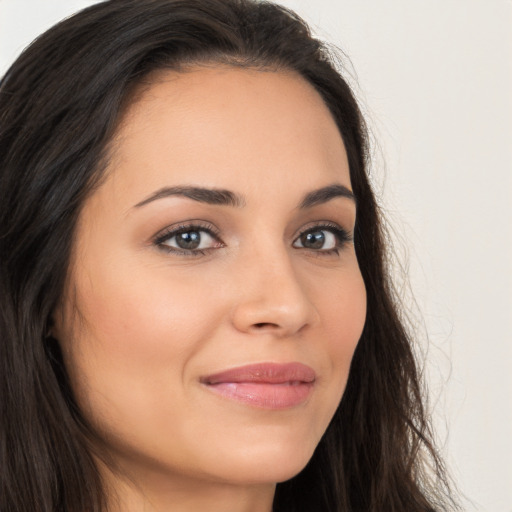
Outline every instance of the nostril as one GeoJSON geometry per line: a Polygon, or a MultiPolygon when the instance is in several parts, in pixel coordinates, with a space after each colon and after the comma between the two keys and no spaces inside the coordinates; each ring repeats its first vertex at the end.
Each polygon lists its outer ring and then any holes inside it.
{"type": "Polygon", "coordinates": [[[259,329],[264,328],[268,326],[275,326],[275,324],[271,323],[257,323],[253,325],[259,329]]]}

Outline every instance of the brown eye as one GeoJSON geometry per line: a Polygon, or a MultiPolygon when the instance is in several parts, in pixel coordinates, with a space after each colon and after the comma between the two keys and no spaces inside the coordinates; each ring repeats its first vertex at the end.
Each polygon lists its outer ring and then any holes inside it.
{"type": "Polygon", "coordinates": [[[194,226],[184,228],[182,227],[176,230],[161,235],[156,242],[157,245],[171,252],[180,252],[184,253],[188,252],[191,254],[195,252],[199,253],[206,250],[221,246],[220,241],[207,229],[194,226]]]}
{"type": "Polygon", "coordinates": [[[326,240],[326,236],[324,231],[319,230],[319,231],[305,233],[305,234],[301,235],[300,240],[303,247],[308,248],[315,249],[319,249],[323,248],[326,240]]]}
{"type": "Polygon", "coordinates": [[[199,231],[189,231],[187,232],[183,232],[178,234],[173,237],[177,246],[182,249],[186,249],[191,250],[196,249],[200,246],[201,242],[201,235],[199,231]]]}
{"type": "Polygon", "coordinates": [[[294,244],[295,247],[317,250],[330,250],[334,249],[342,244],[344,240],[337,240],[336,236],[332,231],[332,229],[327,229],[323,228],[321,229],[317,228],[317,229],[307,231],[301,234],[294,244]]]}

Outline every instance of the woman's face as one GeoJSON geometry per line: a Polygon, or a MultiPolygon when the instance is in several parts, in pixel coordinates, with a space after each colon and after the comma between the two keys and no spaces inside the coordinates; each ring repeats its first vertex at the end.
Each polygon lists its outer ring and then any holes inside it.
{"type": "Polygon", "coordinates": [[[356,212],[344,145],[332,117],[317,92],[295,73],[204,67],[183,73],[163,72],[126,111],[115,139],[106,179],[85,203],[79,220],[67,291],[55,316],[56,328],[78,405],[106,443],[117,463],[141,479],[153,474],[235,483],[267,483],[288,480],[306,465],[342,398],[352,357],[365,322],[366,296],[352,240],[356,212]]]}

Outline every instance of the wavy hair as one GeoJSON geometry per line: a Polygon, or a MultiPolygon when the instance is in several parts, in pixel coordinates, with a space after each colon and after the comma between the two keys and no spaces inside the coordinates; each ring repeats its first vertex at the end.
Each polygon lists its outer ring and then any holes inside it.
{"type": "Polygon", "coordinates": [[[158,69],[178,70],[201,63],[296,71],[318,91],[334,117],[348,154],[351,183],[358,204],[354,246],[367,291],[367,317],[363,333],[354,356],[346,390],[334,417],[307,466],[291,480],[278,484],[274,501],[275,512],[347,512],[442,511],[452,503],[443,464],[434,447],[423,399],[422,386],[410,336],[402,323],[386,267],[387,240],[383,232],[379,210],[368,179],[368,135],[360,109],[331,48],[312,36],[308,26],[293,12],[275,4],[250,0],[112,0],[98,3],[61,22],[33,42],[7,72],[0,85],[0,510],[8,512],[104,512],[107,496],[91,451],[91,429],[74,402],[57,342],[47,336],[52,312],[63,292],[77,219],[84,201],[101,181],[109,155],[109,146],[122,113],[136,87],[158,69]]]}

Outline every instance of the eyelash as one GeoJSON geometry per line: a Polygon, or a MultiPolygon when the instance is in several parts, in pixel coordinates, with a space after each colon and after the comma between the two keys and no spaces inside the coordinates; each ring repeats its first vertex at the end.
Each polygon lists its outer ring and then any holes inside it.
{"type": "Polygon", "coordinates": [[[220,239],[220,233],[212,224],[195,221],[194,223],[188,224],[180,224],[179,226],[169,227],[159,234],[154,241],[154,245],[166,252],[179,255],[196,257],[206,255],[208,251],[209,251],[215,248],[187,250],[171,247],[164,244],[168,240],[182,233],[196,231],[201,232],[205,232],[223,245],[220,239]]]}
{"type": "MultiPolygon", "coordinates": [[[[213,247],[203,249],[199,249],[187,250],[169,246],[163,243],[183,233],[190,232],[205,232],[224,247],[224,243],[220,240],[220,233],[212,224],[195,221],[194,223],[181,225],[167,228],[162,232],[158,234],[154,240],[154,245],[165,252],[188,257],[198,257],[206,255],[210,251],[220,247],[213,247]]],[[[343,248],[347,243],[351,242],[353,238],[348,231],[334,223],[328,222],[324,222],[317,224],[308,226],[306,229],[302,230],[294,240],[294,244],[302,236],[308,233],[319,231],[328,231],[336,237],[336,247],[324,250],[320,249],[309,249],[312,252],[319,256],[339,255],[339,250],[343,248]]],[[[307,247],[295,247],[299,249],[307,249],[307,247]]]]}

